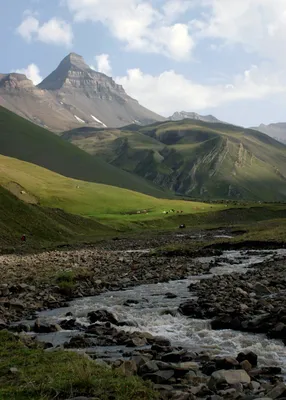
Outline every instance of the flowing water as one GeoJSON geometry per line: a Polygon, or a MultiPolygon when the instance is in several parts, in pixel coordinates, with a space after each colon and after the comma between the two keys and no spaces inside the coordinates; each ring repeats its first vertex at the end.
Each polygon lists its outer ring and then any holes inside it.
{"type": "MultiPolygon", "coordinates": [[[[260,365],[271,366],[280,366],[286,374],[286,354],[285,347],[281,341],[268,340],[265,335],[256,335],[228,330],[216,331],[210,330],[210,321],[193,319],[178,314],[177,309],[182,302],[190,298],[192,294],[188,289],[189,284],[200,279],[210,279],[213,275],[228,274],[236,272],[243,273],[254,265],[278,256],[286,256],[286,250],[279,250],[263,251],[228,251],[224,252],[218,265],[212,269],[208,275],[192,276],[187,279],[155,284],[142,285],[131,289],[112,292],[107,292],[95,297],[84,298],[71,302],[69,307],[40,313],[40,317],[53,321],[58,321],[64,317],[67,312],[72,312],[77,320],[88,325],[87,313],[99,309],[105,309],[113,313],[119,321],[130,321],[135,323],[136,327],[119,328],[131,331],[142,331],[157,335],[163,336],[170,339],[173,346],[181,346],[196,351],[205,351],[213,355],[226,355],[235,356],[241,351],[254,351],[259,357],[260,365]],[[128,300],[135,300],[139,302],[130,306],[123,305],[128,300]],[[173,293],[178,296],[172,299],[166,298],[166,293],[173,293]]],[[[53,334],[39,335],[39,339],[58,344],[64,341],[69,337],[74,336],[77,332],[63,332],[53,334]]],[[[110,351],[113,355],[123,348],[95,348],[98,354],[110,351]]],[[[201,263],[209,263],[215,259],[206,257],[198,259],[201,263]]]]}

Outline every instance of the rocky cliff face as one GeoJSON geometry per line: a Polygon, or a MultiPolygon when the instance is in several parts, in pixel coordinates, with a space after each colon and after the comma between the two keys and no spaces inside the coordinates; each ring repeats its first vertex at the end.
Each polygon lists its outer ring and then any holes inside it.
{"type": "Polygon", "coordinates": [[[0,74],[0,88],[8,91],[11,90],[16,89],[20,90],[23,89],[27,89],[34,90],[35,88],[32,81],[27,78],[24,74],[12,73],[8,73],[10,74],[0,74]]]}
{"type": "Polygon", "coordinates": [[[0,74],[0,94],[3,106],[18,114],[54,131],[63,131],[81,126],[102,127],[118,127],[135,123],[144,125],[156,121],[164,120],[164,118],[143,107],[134,99],[127,95],[122,86],[118,85],[112,78],[95,71],[89,67],[81,56],[72,53],[63,59],[56,69],[36,87],[22,74],[0,74]]]}

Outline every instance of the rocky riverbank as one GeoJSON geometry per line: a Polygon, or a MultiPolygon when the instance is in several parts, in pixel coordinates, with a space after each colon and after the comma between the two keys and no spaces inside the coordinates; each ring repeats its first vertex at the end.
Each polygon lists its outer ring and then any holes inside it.
{"type": "Polygon", "coordinates": [[[230,275],[216,276],[209,280],[204,280],[190,285],[189,287],[191,294],[197,296],[196,300],[192,299],[182,304],[179,309],[182,314],[193,318],[206,319],[212,319],[211,323],[212,329],[218,330],[223,329],[230,329],[256,333],[265,333],[270,338],[281,339],[286,346],[286,275],[285,260],[278,259],[263,263],[250,270],[245,274],[239,274],[235,273],[230,275]]]}
{"type": "Polygon", "coordinates": [[[16,321],[42,310],[56,308],[64,306],[66,302],[74,298],[97,295],[106,291],[124,289],[128,287],[149,283],[155,283],[184,278],[189,275],[203,274],[209,272],[209,266],[200,264],[189,257],[183,256],[170,259],[167,255],[157,256],[142,252],[106,251],[95,248],[63,251],[52,251],[29,255],[0,255],[0,312],[1,326],[4,327],[11,322],[16,321]]]}
{"type": "MultiPolygon", "coordinates": [[[[105,310],[95,310],[87,315],[89,325],[82,325],[71,315],[57,324],[48,324],[41,320],[36,321],[32,329],[39,333],[48,333],[63,329],[82,331],[62,345],[70,351],[83,351],[85,355],[102,367],[119,371],[128,377],[138,375],[144,380],[152,382],[153,388],[159,392],[160,399],[184,400],[207,399],[215,400],[226,399],[242,399],[249,400],[261,398],[268,399],[284,398],[286,394],[286,386],[281,375],[281,367],[261,367],[257,356],[254,352],[240,353],[235,357],[212,357],[206,352],[191,352],[181,347],[173,347],[168,339],[161,337],[157,337],[145,332],[131,332],[121,331],[120,326],[130,326],[130,321],[118,321],[114,315],[105,310]],[[115,359],[98,357],[97,346],[108,346],[109,350],[113,346],[123,346],[122,357],[115,359]]],[[[58,351],[46,342],[45,347],[50,350],[58,351]]]]}

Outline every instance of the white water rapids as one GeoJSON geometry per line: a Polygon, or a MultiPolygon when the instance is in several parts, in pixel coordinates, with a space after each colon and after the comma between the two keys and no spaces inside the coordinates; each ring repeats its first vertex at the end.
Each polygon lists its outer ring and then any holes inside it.
{"type": "MultiPolygon", "coordinates": [[[[113,313],[119,321],[130,321],[137,324],[136,328],[123,327],[119,329],[142,331],[157,335],[163,336],[170,339],[173,346],[182,346],[194,351],[204,351],[212,355],[224,355],[235,356],[242,351],[254,351],[258,356],[260,366],[281,366],[285,375],[286,371],[286,353],[284,344],[280,341],[270,340],[264,335],[257,335],[227,330],[215,331],[211,330],[209,321],[188,318],[177,313],[177,309],[182,302],[190,298],[192,294],[188,289],[189,284],[200,279],[210,279],[215,274],[227,274],[237,272],[241,273],[245,272],[254,265],[278,256],[286,256],[286,250],[279,250],[263,251],[226,251],[219,259],[223,260],[211,270],[211,274],[200,276],[194,276],[184,280],[174,281],[166,283],[142,285],[131,289],[113,292],[107,292],[95,297],[83,298],[72,302],[69,307],[50,311],[43,312],[39,316],[48,320],[57,321],[64,319],[67,312],[72,312],[79,322],[88,324],[86,317],[87,313],[99,309],[105,309],[113,313]],[[137,300],[139,304],[133,304],[129,306],[123,305],[127,300],[137,300]],[[165,295],[167,292],[176,294],[177,298],[167,299],[165,295]]],[[[65,332],[45,335],[39,335],[39,339],[59,344],[64,338],[66,342],[67,337],[74,336],[76,332],[65,332]]],[[[100,353],[107,350],[114,352],[115,349],[108,348],[95,348],[100,353]]],[[[210,262],[214,258],[201,258],[199,262],[206,263],[210,262]]]]}

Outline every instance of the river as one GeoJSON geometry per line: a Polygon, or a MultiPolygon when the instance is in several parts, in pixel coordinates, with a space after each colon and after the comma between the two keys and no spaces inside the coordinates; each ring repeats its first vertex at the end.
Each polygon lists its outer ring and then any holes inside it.
{"type": "MultiPolygon", "coordinates": [[[[209,321],[188,318],[179,314],[177,310],[179,306],[184,300],[189,299],[192,295],[188,288],[191,283],[200,279],[211,279],[213,275],[236,273],[243,273],[255,265],[267,260],[286,255],[286,249],[281,250],[257,251],[226,251],[218,258],[218,262],[208,275],[191,276],[186,279],[163,283],[142,285],[126,290],[104,293],[98,296],[78,299],[70,303],[70,307],[42,312],[38,316],[52,322],[64,319],[67,312],[71,312],[79,322],[88,325],[87,313],[99,309],[105,309],[113,313],[119,321],[130,321],[137,327],[125,327],[119,329],[142,331],[157,335],[163,336],[171,340],[173,346],[182,346],[196,352],[204,351],[212,355],[224,355],[235,356],[242,351],[253,351],[258,355],[260,365],[271,366],[280,366],[286,375],[286,354],[284,344],[280,341],[266,339],[266,335],[257,335],[229,330],[215,331],[211,330],[209,321]],[[166,298],[166,293],[174,293],[177,298],[166,298]],[[127,305],[123,304],[128,300],[135,300],[136,304],[127,305]]],[[[53,343],[57,346],[78,333],[74,331],[65,331],[57,333],[39,335],[37,339],[53,343]]],[[[123,354],[124,349],[118,347],[108,348],[99,347],[89,350],[104,358],[108,357],[115,358],[123,354]]],[[[208,263],[215,260],[211,258],[203,257],[197,260],[203,263],[208,263]]]]}

